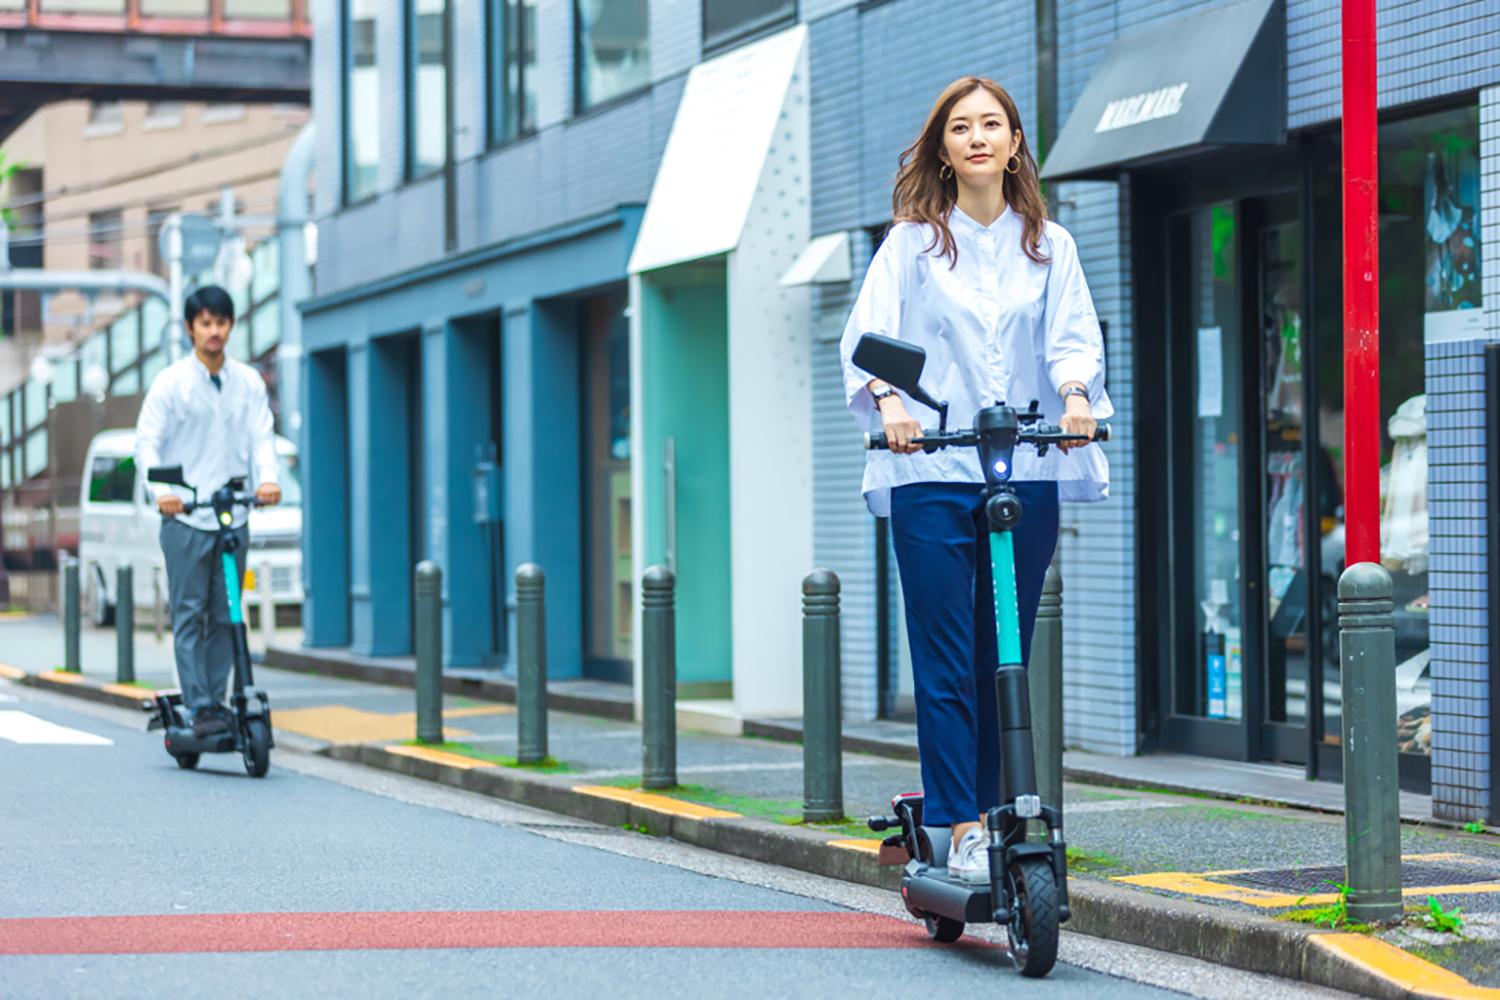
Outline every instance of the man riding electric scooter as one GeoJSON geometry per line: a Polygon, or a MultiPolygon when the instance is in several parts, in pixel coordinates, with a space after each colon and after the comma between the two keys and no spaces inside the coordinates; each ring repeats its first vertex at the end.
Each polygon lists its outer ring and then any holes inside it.
{"type": "MultiPolygon", "coordinates": [[[[200,739],[227,732],[230,720],[222,699],[235,657],[235,628],[231,623],[219,548],[220,518],[207,502],[185,512],[182,485],[196,496],[207,497],[233,479],[254,475],[256,504],[273,505],[281,500],[271,414],[265,384],[256,369],[227,356],[226,349],[235,320],[233,300],[221,287],[205,285],[187,298],[183,318],[194,347],[193,353],[164,369],[154,380],[144,400],[138,421],[135,458],[137,470],[181,466],[181,486],[157,482],[148,483],[163,518],[160,539],[165,558],[177,670],[184,708],[191,713],[192,734],[200,739]]],[[[232,514],[236,583],[243,577],[248,538],[248,508],[239,505],[232,514]]]]}

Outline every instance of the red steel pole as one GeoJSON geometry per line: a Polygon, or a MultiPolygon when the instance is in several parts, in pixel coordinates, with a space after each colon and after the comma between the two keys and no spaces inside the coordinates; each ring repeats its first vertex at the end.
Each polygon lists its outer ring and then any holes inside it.
{"type": "Polygon", "coordinates": [[[1376,0],[1342,0],[1343,258],[1345,381],[1345,563],[1379,562],[1380,538],[1379,463],[1380,459],[1379,354],[1379,287],[1377,146],[1376,0]]]}

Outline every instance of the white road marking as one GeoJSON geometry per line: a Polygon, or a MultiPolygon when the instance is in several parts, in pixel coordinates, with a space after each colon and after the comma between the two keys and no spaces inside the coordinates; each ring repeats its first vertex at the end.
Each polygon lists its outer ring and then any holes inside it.
{"type": "Polygon", "coordinates": [[[19,700],[14,696],[0,692],[0,703],[15,702],[19,700]]]}
{"type": "Polygon", "coordinates": [[[114,742],[107,738],[47,721],[25,712],[16,710],[0,710],[0,739],[21,744],[78,745],[109,746],[114,742]]]}

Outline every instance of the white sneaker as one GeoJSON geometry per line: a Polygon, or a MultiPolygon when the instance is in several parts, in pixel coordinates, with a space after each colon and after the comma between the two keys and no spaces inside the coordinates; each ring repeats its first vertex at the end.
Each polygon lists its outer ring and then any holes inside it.
{"type": "Polygon", "coordinates": [[[967,832],[950,852],[947,869],[951,878],[967,882],[988,882],[990,877],[986,837],[981,829],[976,828],[967,832]]]}

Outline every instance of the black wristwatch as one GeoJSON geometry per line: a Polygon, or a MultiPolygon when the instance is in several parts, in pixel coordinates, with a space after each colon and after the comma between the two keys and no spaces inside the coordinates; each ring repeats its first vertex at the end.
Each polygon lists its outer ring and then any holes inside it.
{"type": "Polygon", "coordinates": [[[1068,397],[1075,396],[1083,396],[1086,400],[1089,396],[1089,392],[1084,386],[1074,384],[1069,386],[1063,391],[1062,396],[1064,402],[1068,397]]]}
{"type": "Polygon", "coordinates": [[[894,387],[888,385],[878,390],[872,390],[871,394],[874,401],[875,409],[879,410],[881,402],[885,399],[896,395],[897,391],[894,387]]]}

